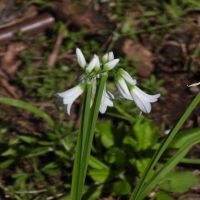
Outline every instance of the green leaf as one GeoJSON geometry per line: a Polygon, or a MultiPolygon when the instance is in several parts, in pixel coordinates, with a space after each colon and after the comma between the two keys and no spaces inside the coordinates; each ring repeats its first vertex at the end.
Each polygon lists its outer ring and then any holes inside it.
{"type": "Polygon", "coordinates": [[[4,135],[7,131],[7,128],[1,127],[0,128],[0,142],[2,142],[4,135]]]}
{"type": "Polygon", "coordinates": [[[26,110],[32,113],[46,121],[47,123],[53,127],[55,125],[53,120],[50,116],[40,109],[36,107],[29,103],[25,102],[21,100],[5,97],[0,97],[0,103],[3,104],[7,105],[12,106],[26,110]]]}
{"type": "Polygon", "coordinates": [[[173,198],[166,193],[164,192],[159,192],[157,193],[156,194],[156,200],[173,200],[173,198]]]}
{"type": "Polygon", "coordinates": [[[124,180],[116,182],[113,184],[113,189],[115,193],[115,195],[125,195],[130,194],[131,190],[131,185],[129,184],[130,183],[124,180]]]}
{"type": "Polygon", "coordinates": [[[135,148],[137,148],[137,144],[136,140],[132,137],[130,136],[126,136],[123,141],[124,144],[129,145],[135,148]]]}
{"type": "Polygon", "coordinates": [[[125,159],[125,153],[122,149],[115,147],[110,148],[106,153],[105,156],[106,163],[107,162],[111,164],[115,164],[118,167],[122,167],[124,165],[125,159]]]}
{"type": "Polygon", "coordinates": [[[18,185],[23,183],[27,181],[27,178],[28,180],[31,176],[31,174],[27,173],[17,173],[12,176],[12,177],[16,179],[16,182],[18,185]]]}
{"type": "Polygon", "coordinates": [[[133,127],[134,136],[135,136],[137,143],[137,145],[135,147],[136,151],[143,151],[149,149],[147,148],[152,148],[152,146],[156,144],[158,138],[157,135],[157,130],[154,124],[146,120],[140,119],[142,120],[138,120],[133,127]]]}
{"type": "Polygon", "coordinates": [[[198,93],[187,108],[177,123],[160,145],[153,156],[142,177],[140,179],[134,190],[131,195],[130,200],[139,200],[144,199],[146,195],[150,192],[161,179],[160,178],[165,176],[170,170],[178,164],[178,163],[185,155],[189,150],[191,146],[192,145],[198,142],[200,138],[196,138],[188,143],[182,146],[176,153],[168,162],[165,166],[160,172],[160,173],[151,180],[150,179],[150,183],[146,183],[149,176],[158,162],[160,158],[173,140],[175,136],[180,129],[188,118],[194,109],[196,108],[200,101],[200,93],[198,93]]]}
{"type": "Polygon", "coordinates": [[[97,123],[97,126],[96,127],[101,136],[101,141],[104,147],[109,148],[112,146],[113,146],[114,142],[114,140],[111,127],[111,122],[109,121],[105,121],[97,123]]]}
{"type": "Polygon", "coordinates": [[[58,168],[57,164],[53,162],[52,162],[50,163],[49,163],[42,168],[42,171],[45,171],[46,170],[58,168]]]}
{"type": "Polygon", "coordinates": [[[189,141],[193,139],[194,138],[198,137],[200,134],[200,128],[194,128],[196,129],[192,129],[182,132],[181,132],[178,134],[177,135],[174,139],[171,145],[170,146],[171,148],[175,148],[179,149],[180,148],[189,141]]]}
{"type": "Polygon", "coordinates": [[[7,160],[5,161],[0,163],[0,169],[5,169],[9,167],[14,161],[15,160],[7,160]]]}
{"type": "MultiPolygon", "coordinates": [[[[143,159],[135,160],[137,159],[132,159],[130,160],[131,164],[133,164],[137,169],[139,173],[140,178],[143,174],[150,161],[150,159],[148,158],[141,158],[143,159]]],[[[155,173],[151,172],[153,173],[149,176],[151,176],[155,173]]]]}
{"type": "Polygon", "coordinates": [[[16,151],[14,149],[10,148],[9,149],[5,151],[0,155],[5,156],[15,156],[16,155],[16,151]]]}
{"type": "Polygon", "coordinates": [[[37,148],[36,148],[32,151],[33,152],[26,157],[29,157],[27,158],[40,156],[46,154],[50,151],[51,151],[53,150],[49,147],[39,147],[37,148]]]}
{"type": "Polygon", "coordinates": [[[20,139],[25,142],[29,144],[35,143],[37,140],[36,138],[29,136],[20,135],[19,138],[20,139]]]}
{"type": "Polygon", "coordinates": [[[67,152],[59,151],[61,150],[57,150],[55,151],[54,151],[56,155],[60,157],[62,159],[67,159],[68,157],[66,153],[67,152]]]}
{"type": "Polygon", "coordinates": [[[89,166],[95,169],[108,169],[108,165],[107,167],[103,162],[96,158],[92,156],[90,156],[89,162],[89,166]]]}
{"type": "Polygon", "coordinates": [[[93,188],[90,184],[90,186],[86,186],[84,187],[84,191],[85,191],[83,196],[82,199],[83,200],[95,200],[99,199],[99,198],[101,195],[103,189],[103,185],[97,186],[99,187],[95,186],[93,188]]]}
{"type": "Polygon", "coordinates": [[[110,172],[110,170],[108,169],[90,169],[88,175],[89,173],[89,175],[95,182],[99,183],[103,183],[108,179],[110,172]]]}
{"type": "Polygon", "coordinates": [[[192,187],[198,184],[199,182],[198,178],[193,174],[190,172],[171,172],[164,178],[161,184],[159,184],[160,188],[166,191],[173,192],[177,192],[182,193],[186,192],[192,187]]]}
{"type": "Polygon", "coordinates": [[[171,170],[181,161],[188,152],[193,145],[200,142],[200,134],[194,134],[192,138],[182,145],[177,151],[168,161],[159,172],[157,172],[145,186],[140,194],[140,199],[143,199],[159,182],[166,177],[166,176],[170,171],[171,170]]]}

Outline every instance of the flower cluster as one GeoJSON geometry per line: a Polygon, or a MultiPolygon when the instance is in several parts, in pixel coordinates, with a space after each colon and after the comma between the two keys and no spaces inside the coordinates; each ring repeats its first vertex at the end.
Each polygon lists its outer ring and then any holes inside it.
{"type": "MultiPolygon", "coordinates": [[[[119,60],[114,58],[113,52],[106,53],[100,60],[98,56],[94,55],[90,62],[88,64],[81,50],[78,47],[76,50],[77,61],[80,66],[84,72],[81,79],[80,83],[76,86],[64,92],[56,94],[62,99],[62,102],[67,109],[67,113],[70,114],[71,107],[74,101],[83,93],[85,89],[85,85],[88,77],[92,77],[94,87],[93,92],[95,96],[96,79],[99,79],[99,74],[103,72],[107,72],[113,69],[118,64],[119,60]]],[[[160,96],[160,94],[150,95],[144,92],[136,85],[138,83],[130,75],[129,73],[121,68],[115,70],[115,80],[118,91],[121,98],[134,101],[136,105],[142,112],[147,113],[151,112],[151,103],[156,102],[160,96]]],[[[116,97],[109,91],[107,91],[105,86],[103,93],[101,101],[100,109],[100,113],[105,113],[108,107],[113,107],[113,101],[116,97]]]]}

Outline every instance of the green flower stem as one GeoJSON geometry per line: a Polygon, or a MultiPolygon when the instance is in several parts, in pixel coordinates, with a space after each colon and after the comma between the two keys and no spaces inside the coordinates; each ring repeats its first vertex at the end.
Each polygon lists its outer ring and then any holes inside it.
{"type": "Polygon", "coordinates": [[[79,186],[80,186],[81,170],[81,156],[83,145],[84,138],[87,132],[88,124],[89,120],[90,108],[90,103],[92,95],[92,86],[91,82],[88,82],[86,85],[86,92],[83,107],[83,111],[81,119],[80,131],[78,135],[76,149],[74,165],[73,170],[72,178],[71,197],[72,200],[79,200],[81,197],[79,186]]]}
{"type": "Polygon", "coordinates": [[[146,183],[149,176],[149,175],[153,169],[164,152],[168,147],[171,142],[184,123],[188,118],[194,109],[196,108],[200,101],[200,93],[198,93],[191,103],[187,108],[183,115],[182,115],[180,119],[172,130],[161,144],[159,148],[155,153],[151,160],[142,177],[137,185],[135,189],[131,195],[130,200],[141,200],[140,195],[145,187],[145,181],[146,183]]]}
{"type": "Polygon", "coordinates": [[[108,74],[106,73],[102,73],[104,74],[101,74],[94,101],[91,111],[89,123],[88,128],[88,130],[83,147],[81,165],[81,173],[80,188],[79,192],[82,194],[84,184],[86,176],[89,159],[92,146],[93,136],[94,138],[94,133],[99,112],[100,105],[103,93],[104,88],[107,80],[108,74]]]}

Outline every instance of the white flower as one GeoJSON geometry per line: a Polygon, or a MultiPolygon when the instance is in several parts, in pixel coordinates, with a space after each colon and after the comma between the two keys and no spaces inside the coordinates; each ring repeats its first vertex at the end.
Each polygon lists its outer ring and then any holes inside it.
{"type": "Polygon", "coordinates": [[[125,81],[134,86],[135,84],[136,86],[136,80],[133,79],[128,72],[122,69],[120,69],[119,72],[121,76],[125,79],[125,81]]]}
{"type": "Polygon", "coordinates": [[[122,77],[120,77],[117,79],[117,83],[116,84],[120,94],[123,98],[130,100],[133,100],[127,85],[125,81],[122,77]]]}
{"type": "Polygon", "coordinates": [[[104,70],[105,70],[108,71],[106,70],[111,70],[118,64],[119,60],[120,59],[114,59],[104,64],[104,70]]]}
{"type": "Polygon", "coordinates": [[[97,73],[100,69],[101,64],[98,56],[96,55],[95,54],[96,60],[95,70],[97,73]]]}
{"type": "Polygon", "coordinates": [[[82,68],[84,69],[86,65],[86,61],[84,56],[82,52],[79,48],[76,48],[76,52],[77,60],[79,64],[81,67],[82,68]]]}
{"type": "Polygon", "coordinates": [[[114,60],[112,59],[114,59],[114,55],[112,51],[107,53],[102,57],[103,64],[104,63],[114,60]]]}
{"type": "Polygon", "coordinates": [[[106,90],[104,89],[101,102],[100,107],[100,113],[102,114],[106,112],[108,106],[111,107],[113,107],[113,101],[112,101],[114,98],[113,94],[110,92],[106,92],[106,90]]]}
{"type": "Polygon", "coordinates": [[[96,71],[98,69],[100,69],[100,64],[99,57],[96,55],[94,55],[92,59],[86,68],[86,70],[89,74],[95,67],[96,71]]]}
{"type": "Polygon", "coordinates": [[[160,94],[152,95],[150,95],[144,92],[139,88],[137,86],[133,86],[135,87],[132,87],[131,92],[130,90],[133,99],[135,103],[140,110],[145,113],[150,113],[151,109],[151,103],[156,102],[160,96],[160,94]]]}
{"type": "Polygon", "coordinates": [[[70,115],[70,110],[73,103],[83,92],[84,91],[84,87],[83,84],[80,84],[64,92],[56,94],[59,95],[57,96],[61,98],[64,105],[66,105],[68,115],[70,115]]]}

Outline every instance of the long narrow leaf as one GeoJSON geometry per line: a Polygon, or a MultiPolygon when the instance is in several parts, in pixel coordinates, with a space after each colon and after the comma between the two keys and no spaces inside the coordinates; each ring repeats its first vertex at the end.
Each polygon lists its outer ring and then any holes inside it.
{"type": "Polygon", "coordinates": [[[96,122],[98,117],[100,105],[103,93],[104,88],[108,77],[108,74],[106,73],[102,73],[100,77],[99,83],[95,97],[91,112],[89,126],[86,128],[88,128],[86,136],[84,142],[85,140],[85,143],[83,147],[82,159],[82,163],[81,163],[83,167],[82,168],[83,171],[82,172],[84,175],[82,180],[82,185],[83,185],[85,181],[88,164],[91,150],[92,146],[92,143],[94,135],[94,131],[96,126],[96,122]]]}
{"type": "Polygon", "coordinates": [[[181,147],[173,156],[164,166],[160,171],[159,173],[155,173],[157,174],[153,177],[152,177],[150,182],[144,186],[144,188],[140,194],[138,196],[139,199],[143,199],[166,175],[181,161],[192,147],[195,143],[196,144],[200,142],[200,134],[198,135],[194,135],[196,136],[192,138],[183,145],[181,147]]]}
{"type": "Polygon", "coordinates": [[[81,163],[82,157],[83,147],[85,144],[85,138],[87,134],[87,131],[89,124],[90,105],[92,94],[92,86],[91,82],[88,82],[86,86],[86,91],[85,98],[83,106],[83,112],[81,118],[81,120],[80,131],[78,135],[76,148],[75,159],[74,163],[72,180],[71,195],[71,199],[73,200],[77,200],[81,199],[83,186],[81,181],[83,176],[82,170],[81,168],[83,167],[83,163],[81,163]]]}
{"type": "Polygon", "coordinates": [[[22,109],[26,110],[32,113],[46,121],[49,125],[53,127],[55,124],[53,120],[50,116],[40,109],[35,106],[32,105],[32,104],[25,102],[21,100],[11,98],[7,97],[0,97],[0,103],[3,104],[16,107],[22,109]]]}
{"type": "Polygon", "coordinates": [[[136,187],[131,196],[130,200],[137,200],[139,199],[138,196],[144,189],[145,181],[146,183],[147,179],[160,158],[164,152],[168,147],[177,133],[183,125],[184,123],[188,118],[192,112],[200,102],[200,93],[198,93],[191,103],[187,108],[183,115],[182,115],[180,119],[172,130],[161,144],[159,148],[155,153],[152,158],[144,173],[136,187]]]}

